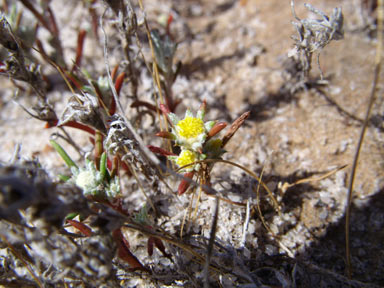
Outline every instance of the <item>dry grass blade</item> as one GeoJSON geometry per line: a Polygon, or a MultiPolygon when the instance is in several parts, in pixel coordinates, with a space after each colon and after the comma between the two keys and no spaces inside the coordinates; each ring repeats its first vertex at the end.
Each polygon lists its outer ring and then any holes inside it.
{"type": "Polygon", "coordinates": [[[279,182],[279,187],[283,193],[285,193],[287,189],[299,184],[307,183],[312,182],[316,182],[325,179],[343,169],[349,166],[350,165],[344,165],[342,166],[337,168],[319,177],[313,178],[309,178],[301,179],[293,183],[287,183],[287,182],[281,185],[279,182]]]}
{"type": "MultiPolygon", "coordinates": [[[[219,159],[217,160],[213,160],[216,162],[220,162],[228,164],[239,168],[246,172],[246,173],[250,175],[260,183],[267,192],[268,194],[271,198],[274,205],[274,207],[279,214],[280,215],[281,214],[279,205],[276,199],[273,195],[273,194],[265,183],[253,172],[239,164],[226,160],[219,159]]],[[[213,161],[207,160],[203,160],[207,162],[211,162],[213,161]]]]}
{"type": "Polygon", "coordinates": [[[350,240],[350,222],[354,183],[358,162],[361,149],[370,118],[371,112],[376,96],[376,92],[379,81],[382,62],[383,37],[384,13],[384,0],[378,0],[378,7],[377,11],[378,19],[377,35],[378,39],[376,48],[376,52],[374,72],[374,77],[368,105],[365,117],[363,126],[361,131],[356,149],[352,166],[351,175],[348,187],[348,193],[345,226],[345,232],[346,258],[348,278],[352,278],[352,265],[351,261],[350,240]]]}

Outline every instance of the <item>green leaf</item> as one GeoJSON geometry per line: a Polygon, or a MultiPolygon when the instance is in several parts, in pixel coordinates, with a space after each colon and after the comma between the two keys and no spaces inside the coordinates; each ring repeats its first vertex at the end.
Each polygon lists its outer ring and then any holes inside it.
{"type": "Polygon", "coordinates": [[[109,181],[110,180],[110,176],[107,169],[107,156],[106,152],[103,152],[100,159],[100,178],[102,183],[105,180],[109,181]]]}
{"type": "Polygon", "coordinates": [[[74,218],[78,215],[80,214],[76,212],[72,212],[74,213],[70,213],[64,218],[67,219],[72,220],[74,218]]]}
{"type": "Polygon", "coordinates": [[[58,175],[59,179],[64,182],[67,182],[71,177],[64,175],[58,175]]]}
{"type": "Polygon", "coordinates": [[[50,142],[52,146],[58,153],[65,162],[66,164],[69,168],[74,167],[77,169],[78,169],[77,165],[75,163],[69,156],[65,151],[56,141],[52,140],[50,140],[50,142]]]}

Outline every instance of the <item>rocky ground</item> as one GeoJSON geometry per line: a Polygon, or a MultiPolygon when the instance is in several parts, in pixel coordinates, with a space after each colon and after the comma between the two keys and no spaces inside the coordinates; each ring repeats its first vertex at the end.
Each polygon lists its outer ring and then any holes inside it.
{"type": "MultiPolygon", "coordinates": [[[[320,65],[326,81],[318,82],[320,75],[315,56],[308,84],[298,83],[294,62],[288,55],[294,46],[291,36],[295,34],[290,1],[273,0],[209,1],[193,0],[187,1],[149,0],[143,2],[149,26],[164,32],[163,20],[172,15],[170,33],[178,44],[175,61],[183,64],[172,89],[175,96],[183,100],[176,111],[181,117],[187,107],[196,112],[203,100],[207,101],[209,112],[206,117],[230,123],[244,112],[251,111],[251,115],[227,145],[224,159],[243,165],[263,179],[278,201],[280,213],[274,209],[270,195],[261,188],[261,203],[256,196],[257,181],[242,170],[222,163],[216,164],[212,172],[212,185],[223,198],[243,203],[246,207],[220,201],[218,224],[212,260],[215,266],[210,277],[212,287],[378,287],[384,284],[384,244],[383,111],[383,80],[378,83],[376,100],[362,150],[356,176],[351,219],[352,281],[346,277],[345,250],[345,216],[348,184],[352,162],[367,107],[372,85],[376,44],[375,33],[367,29],[365,12],[360,10],[359,1],[314,0],[308,2],[329,15],[334,7],[341,7],[344,15],[344,39],[332,42],[320,52],[320,65]],[[280,189],[281,184],[317,178],[285,189],[280,189]],[[320,177],[345,165],[350,165],[326,178],[320,177]],[[258,211],[258,202],[266,225],[267,231],[258,211]]],[[[172,261],[157,251],[149,258],[145,245],[146,237],[134,230],[126,229],[132,252],[141,262],[152,270],[152,274],[132,272],[118,260],[113,260],[116,283],[124,287],[193,287],[201,285],[204,265],[181,248],[165,241],[167,250],[172,256],[172,261]]],[[[63,163],[48,143],[54,129],[43,129],[44,123],[32,118],[13,102],[15,86],[3,77],[0,104],[1,160],[5,163],[10,160],[16,144],[21,143],[21,154],[25,159],[38,158],[42,166],[54,180],[65,170],[63,163]]],[[[71,1],[67,4],[53,0],[51,5],[62,31],[61,36],[68,64],[74,59],[78,28],[91,30],[89,13],[82,1],[71,1]]],[[[153,222],[167,233],[178,237],[185,213],[196,199],[190,192],[178,197],[169,196],[164,188],[160,195],[153,195],[154,202],[164,214],[153,222]]],[[[208,241],[216,200],[203,192],[194,221],[192,215],[185,229],[186,243],[200,247],[208,241]]],[[[105,75],[103,51],[103,34],[99,26],[99,40],[92,36],[86,37],[83,66],[96,77],[105,75]]],[[[11,270],[16,271],[11,282],[35,285],[16,256],[9,256],[9,246],[3,244],[0,257],[8,268],[1,268],[1,284],[6,285],[11,270]]],[[[155,88],[151,77],[143,62],[137,66],[138,98],[150,101],[155,88]]],[[[112,12],[106,13],[106,31],[109,36],[110,60],[112,67],[122,60],[118,34],[111,24],[112,12]]],[[[59,116],[62,112],[71,94],[62,83],[57,83],[48,96],[59,116]]],[[[136,213],[145,202],[144,196],[130,180],[124,185],[126,201],[132,204],[130,210],[136,213]]],[[[153,135],[159,130],[158,124],[149,124],[150,119],[144,119],[137,128],[146,144],[160,145],[153,135]]],[[[93,148],[84,133],[67,129],[84,152],[93,148]]],[[[29,109],[36,99],[27,91],[19,93],[16,101],[29,109]]],[[[314,16],[297,0],[295,13],[302,19],[314,16]]],[[[132,98],[123,97],[127,117],[133,121],[132,98]]],[[[150,60],[150,51],[143,31],[140,35],[144,57],[150,60]]],[[[59,271],[72,287],[78,284],[66,269],[59,271]]],[[[49,278],[42,267],[34,266],[35,273],[43,279],[49,278]]],[[[124,97],[132,91],[132,84],[128,79],[122,91],[124,97]]],[[[106,6],[96,1],[95,11],[102,16],[106,6]]],[[[76,159],[78,153],[68,145],[67,152],[76,159]]],[[[177,182],[170,178],[167,183],[176,191],[177,182]]],[[[143,15],[138,7],[134,6],[140,24],[143,15]]],[[[44,68],[51,75],[57,73],[50,67],[44,68]]],[[[85,279],[81,285],[94,286],[85,279]]],[[[46,254],[35,252],[42,258],[46,254]]]]}

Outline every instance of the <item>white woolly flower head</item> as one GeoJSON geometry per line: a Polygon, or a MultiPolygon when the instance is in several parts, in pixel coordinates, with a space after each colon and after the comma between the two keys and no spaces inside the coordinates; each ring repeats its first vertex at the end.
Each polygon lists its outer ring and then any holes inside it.
{"type": "Polygon", "coordinates": [[[100,172],[96,168],[93,162],[87,159],[86,160],[86,166],[83,168],[79,168],[71,167],[72,174],[71,181],[77,186],[82,189],[85,196],[90,195],[99,195],[102,191],[101,179],[100,172]]]}
{"type": "Polygon", "coordinates": [[[101,173],[96,168],[94,163],[86,158],[86,164],[85,168],[70,167],[73,175],[70,181],[80,188],[81,188],[85,196],[104,196],[109,199],[113,199],[117,197],[120,193],[120,179],[116,176],[109,180],[103,179],[101,173]]]}

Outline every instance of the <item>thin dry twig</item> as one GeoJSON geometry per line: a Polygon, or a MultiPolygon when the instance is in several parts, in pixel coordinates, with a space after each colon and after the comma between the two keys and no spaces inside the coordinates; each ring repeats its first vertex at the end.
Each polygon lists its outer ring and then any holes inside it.
{"type": "Polygon", "coordinates": [[[353,193],[354,182],[359,159],[360,153],[369,121],[372,109],[376,96],[376,89],[379,82],[382,62],[383,37],[384,7],[384,0],[378,0],[378,21],[377,34],[378,39],[376,49],[374,76],[370,96],[362,129],[360,134],[353,161],[350,180],[349,180],[347,200],[347,205],[345,223],[345,232],[346,258],[348,278],[352,278],[352,265],[351,261],[350,240],[350,222],[353,193]]]}
{"type": "Polygon", "coordinates": [[[219,212],[219,202],[220,204],[219,198],[216,197],[214,216],[212,221],[212,225],[210,233],[210,237],[209,242],[207,247],[206,260],[204,270],[204,276],[205,280],[204,283],[204,287],[207,288],[209,287],[209,270],[211,258],[213,250],[213,244],[214,246],[216,232],[218,220],[219,212]]]}
{"type": "Polygon", "coordinates": [[[314,182],[320,181],[328,177],[349,166],[350,165],[343,165],[339,167],[329,172],[328,172],[321,176],[320,177],[310,178],[301,179],[293,183],[289,183],[287,182],[283,184],[279,183],[279,188],[284,194],[286,191],[286,190],[296,185],[305,183],[314,182]]]}

